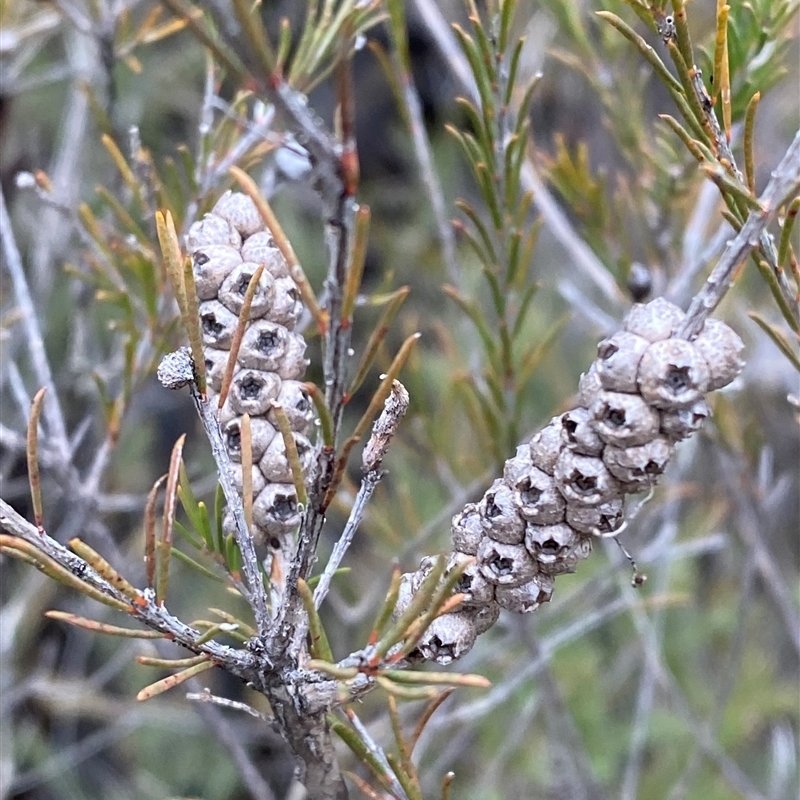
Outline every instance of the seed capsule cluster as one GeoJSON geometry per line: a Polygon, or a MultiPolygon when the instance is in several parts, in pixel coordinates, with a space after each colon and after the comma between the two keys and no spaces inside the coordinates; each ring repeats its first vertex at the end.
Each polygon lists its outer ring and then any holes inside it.
{"type": "MultiPolygon", "coordinates": [[[[456,589],[467,596],[459,610],[438,617],[418,644],[419,656],[445,665],[465,654],[478,636],[495,622],[501,608],[526,614],[552,598],[556,576],[575,571],[578,561],[590,555],[592,536],[615,532],[624,520],[624,496],[655,486],[678,442],[696,432],[710,413],[704,394],[729,384],[741,371],[743,342],[729,326],[710,318],[692,343],[675,335],[685,316],[679,308],[660,298],[645,305],[635,305],[625,318],[624,329],[599,343],[597,359],[579,381],[579,406],[553,419],[505,463],[503,476],[492,484],[478,503],[468,505],[452,519],[453,553],[449,556],[448,569],[467,560],[468,565],[456,589]]],[[[426,559],[417,572],[404,575],[398,607],[402,610],[432,566],[426,559]]]]}
{"type": "Polygon", "coordinates": [[[275,404],[281,406],[287,415],[306,477],[313,468],[313,448],[308,438],[313,419],[313,406],[301,380],[307,364],[305,339],[294,330],[303,309],[298,288],[290,276],[288,266],[252,200],[244,194],[227,192],[203,219],[192,224],[187,237],[198,297],[210,402],[218,398],[229,357],[232,340],[251,278],[261,264],[266,265],[255,291],[226,402],[220,410],[219,419],[227,452],[234,465],[233,481],[242,489],[241,446],[242,415],[249,414],[251,419],[253,506],[253,534],[257,542],[288,559],[293,549],[293,534],[301,519],[284,442],[275,418],[275,404]]]}

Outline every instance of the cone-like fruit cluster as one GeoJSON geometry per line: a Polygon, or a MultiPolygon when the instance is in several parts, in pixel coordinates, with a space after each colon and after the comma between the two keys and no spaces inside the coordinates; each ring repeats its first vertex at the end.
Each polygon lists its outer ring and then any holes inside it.
{"type": "Polygon", "coordinates": [[[282,406],[288,418],[306,476],[313,467],[313,448],[307,436],[314,418],[313,405],[301,380],[307,364],[305,339],[294,330],[303,309],[298,288],[290,276],[287,263],[251,199],[242,193],[226,192],[206,217],[192,225],[187,236],[198,297],[209,398],[212,403],[218,398],[229,357],[232,340],[251,278],[261,264],[265,266],[252,301],[227,398],[219,414],[224,443],[234,467],[234,480],[242,489],[241,446],[241,424],[244,413],[251,417],[253,508],[253,533],[257,544],[265,544],[270,550],[288,556],[293,548],[293,535],[300,522],[300,512],[283,439],[276,422],[274,404],[282,406]]]}
{"type": "MultiPolygon", "coordinates": [[[[741,372],[743,342],[728,325],[710,318],[692,342],[674,336],[684,318],[683,311],[661,298],[644,305],[635,305],[625,319],[623,329],[598,344],[598,358],[580,380],[579,406],[553,419],[505,463],[503,477],[495,481],[478,503],[468,505],[452,520],[452,548],[447,567],[469,563],[455,590],[467,596],[459,610],[438,617],[420,641],[417,656],[445,664],[466,654],[480,634],[493,624],[502,608],[524,614],[551,600],[556,576],[575,571],[577,562],[590,554],[593,535],[613,533],[624,521],[624,496],[649,489],[659,480],[677,443],[696,432],[710,413],[704,395],[728,384],[741,372]]],[[[427,558],[416,572],[404,574],[397,609],[402,610],[433,565],[427,558]]]]}

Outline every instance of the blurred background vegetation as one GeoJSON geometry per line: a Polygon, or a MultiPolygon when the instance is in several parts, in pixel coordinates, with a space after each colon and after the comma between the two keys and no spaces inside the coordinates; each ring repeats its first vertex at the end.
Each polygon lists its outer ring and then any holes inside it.
{"type": "MultiPolygon", "coordinates": [[[[658,114],[677,114],[670,96],[638,51],[594,12],[608,9],[628,21],[665,57],[662,45],[619,0],[521,0],[513,30],[527,37],[519,68],[525,80],[542,73],[531,99],[529,158],[564,212],[564,223],[611,279],[609,292],[590,282],[563,239],[532,210],[524,226],[541,225],[530,268],[508,301],[514,313],[530,285],[538,287],[521,327],[507,414],[488,414],[483,389],[493,366],[469,317],[443,286],[449,283],[484,316],[494,338],[500,329],[484,274],[462,231],[470,224],[454,203],[462,197],[486,217],[480,193],[448,125],[469,130],[471,120],[455,99],[466,94],[431,20],[469,24],[460,0],[407,2],[408,58],[448,217],[457,218],[454,255],[448,258],[404,114],[372,48],[361,47],[353,63],[362,200],[373,210],[362,307],[357,311],[354,349],[359,353],[382,311],[373,299],[407,285],[412,290],[368,380],[347,411],[355,421],[404,337],[417,330],[423,336],[403,376],[413,405],[385,464],[387,471],[323,613],[336,657],[360,646],[388,582],[392,559],[413,570],[423,555],[448,550],[449,517],[484,491],[518,442],[570,405],[599,340],[616,327],[633,299],[667,294],[685,306],[730,236],[720,213],[719,193],[658,114]]],[[[796,372],[747,312],[780,326],[780,315],[757,271],[749,264],[719,311],[746,341],[748,365],[738,382],[712,400],[714,418],[697,438],[683,444],[659,489],[622,538],[650,580],[636,592],[626,562],[613,542],[599,547],[578,574],[560,578],[553,601],[528,617],[504,614],[458,667],[490,677],[491,690],[457,690],[436,713],[420,744],[421,775],[432,798],[447,770],[455,771],[452,798],[795,798],[798,791],[798,536],[798,438],[796,372]]],[[[149,354],[124,383],[126,353],[142,344],[143,290],[130,302],[90,279],[94,247],[86,220],[98,219],[113,258],[131,248],[107,198],[130,194],[100,134],[108,134],[127,158],[133,125],[162,183],[204,211],[231,182],[224,173],[195,191],[180,173],[183,154],[231,147],[270,110],[224,79],[209,107],[209,59],[190,31],[169,29],[170,14],[151,2],[6,2],[0,8],[0,172],[74,444],[74,466],[87,470],[104,441],[112,445],[92,497],[66,492],[63,476],[45,475],[46,523],[60,541],[78,532],[141,584],[144,496],[167,463],[174,439],[188,431],[187,460],[198,494],[214,492],[213,463],[188,399],[160,388],[149,370],[158,351],[181,343],[176,329],[152,328],[149,354]],[[113,398],[125,395],[118,431],[113,398]]],[[[98,610],[32,571],[3,557],[0,622],[0,798],[240,798],[257,796],[240,771],[248,756],[279,798],[289,796],[292,765],[283,745],[262,722],[185,701],[179,690],[140,706],[133,697],[154,676],[134,660],[146,645],[109,640],[43,618],[50,607],[97,616],[98,610]]],[[[755,90],[763,92],[755,123],[755,190],[759,192],[797,129],[800,76],[795,2],[733,0],[730,13],[734,151],[740,153],[744,108],[755,90]]],[[[28,514],[23,413],[35,390],[8,276],[2,272],[2,415],[0,459],[3,498],[28,514]]],[[[318,201],[267,136],[239,159],[269,195],[314,286],[320,291],[326,268],[318,201]]],[[[176,563],[170,608],[189,620],[235,602],[216,586],[176,563]]],[[[713,64],[714,7],[694,2],[689,7],[693,38],[707,76],[713,64]]],[[[359,478],[354,469],[328,523],[322,559],[341,530],[359,478]]],[[[263,2],[262,12],[272,31],[287,16],[298,29],[304,3],[263,2]]],[[[261,699],[224,675],[206,674],[214,692],[259,706],[261,699]]],[[[362,713],[379,740],[390,740],[384,701],[369,696],[362,713]]],[[[330,81],[314,88],[308,101],[330,125],[336,100],[330,81]]],[[[386,22],[368,32],[369,39],[390,51],[395,37],[386,22]]],[[[320,379],[318,349],[312,338],[310,379],[320,379]]],[[[412,726],[420,708],[411,702],[402,708],[412,726]]]]}

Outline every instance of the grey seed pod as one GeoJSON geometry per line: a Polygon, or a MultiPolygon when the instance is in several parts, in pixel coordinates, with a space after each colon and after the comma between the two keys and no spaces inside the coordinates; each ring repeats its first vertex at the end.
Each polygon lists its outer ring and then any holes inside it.
{"type": "Polygon", "coordinates": [[[595,428],[598,435],[604,442],[622,447],[640,445],[652,439],[659,434],[660,417],[657,411],[651,408],[639,395],[602,391],[591,407],[590,412],[595,421],[595,428]]]}
{"type": "Polygon", "coordinates": [[[435,661],[443,666],[449,664],[465,655],[473,646],[477,635],[472,616],[465,612],[455,612],[442,615],[434,620],[422,636],[417,648],[425,659],[435,661]]]}
{"type": "Polygon", "coordinates": [[[533,465],[547,473],[552,475],[562,447],[561,430],[561,422],[560,417],[554,417],[546,427],[533,436],[530,442],[530,452],[533,465]]]}
{"type": "Polygon", "coordinates": [[[253,200],[248,195],[239,192],[235,193],[229,190],[222,195],[214,206],[211,213],[223,218],[233,225],[243,238],[247,237],[264,228],[264,223],[253,200]]]}
{"type": "MultiPolygon", "coordinates": [[[[465,565],[465,574],[474,575],[474,571],[466,572],[476,565],[476,558],[459,552],[450,552],[447,557],[443,577],[447,577],[455,567],[465,565]]],[[[419,590],[425,579],[436,566],[439,556],[427,556],[421,559],[419,567],[412,575],[412,588],[415,593],[419,590]]],[[[468,587],[471,581],[471,577],[467,577],[461,588],[454,589],[454,592],[469,593],[469,588],[463,588],[464,586],[468,587]]],[[[486,602],[491,601],[491,590],[486,602]]]]}
{"type": "Polygon", "coordinates": [[[289,275],[288,266],[284,257],[274,240],[270,231],[262,230],[250,235],[242,246],[241,251],[242,258],[246,261],[258,264],[264,263],[266,271],[270,273],[275,280],[289,275]]]}
{"type": "Polygon", "coordinates": [[[700,429],[711,413],[710,407],[703,397],[687,408],[670,410],[661,412],[661,433],[674,441],[684,440],[700,429]]]}
{"type": "MultiPolygon", "coordinates": [[[[292,380],[284,380],[275,402],[282,407],[287,416],[292,430],[306,435],[314,420],[314,407],[309,394],[303,382],[292,380]]],[[[269,410],[268,419],[277,427],[274,410],[269,410]]]]}
{"type": "Polygon", "coordinates": [[[270,319],[285,326],[290,330],[293,330],[303,311],[303,306],[300,293],[294,281],[289,277],[275,279],[275,293],[270,315],[270,319]]]}
{"type": "Polygon", "coordinates": [[[594,507],[568,503],[566,511],[566,521],[569,526],[579,533],[586,535],[606,534],[617,530],[622,524],[624,520],[624,501],[622,497],[618,497],[594,507]]]}
{"type": "Polygon", "coordinates": [[[516,587],[500,586],[496,588],[497,603],[504,609],[518,613],[528,613],[534,611],[542,604],[551,601],[554,589],[554,582],[551,576],[543,574],[536,574],[527,582],[516,587]]]}
{"type": "Polygon", "coordinates": [[[523,541],[525,532],[525,524],[518,512],[514,491],[498,478],[484,495],[478,505],[479,512],[481,516],[485,533],[496,541],[511,544],[518,544],[523,541]]]}
{"type": "Polygon", "coordinates": [[[187,242],[188,250],[193,253],[200,248],[210,245],[225,245],[240,249],[242,242],[241,235],[228,221],[214,214],[207,214],[203,219],[195,222],[191,225],[187,235],[187,242]]]}
{"type": "Polygon", "coordinates": [[[203,301],[199,306],[199,313],[203,342],[205,346],[229,350],[231,345],[233,334],[237,326],[238,318],[226,308],[218,300],[203,301]]]}
{"type": "Polygon", "coordinates": [[[636,447],[619,448],[610,445],[606,447],[603,456],[603,460],[611,473],[619,480],[623,482],[629,487],[635,487],[639,490],[648,488],[654,485],[659,477],[663,472],[674,450],[674,446],[661,436],[643,445],[636,447]]]}
{"type": "Polygon", "coordinates": [[[253,417],[265,415],[271,408],[272,401],[278,396],[281,386],[281,380],[276,374],[260,370],[242,369],[235,374],[232,382],[228,400],[226,404],[230,403],[231,408],[238,414],[248,413],[253,417]]]}
{"type": "Polygon", "coordinates": [[[475,504],[471,503],[465,506],[463,510],[454,516],[451,523],[451,536],[453,549],[458,552],[473,556],[477,554],[478,547],[484,535],[482,520],[478,508],[475,504]]]}
{"type": "MultiPolygon", "coordinates": [[[[257,463],[262,458],[268,447],[277,435],[277,431],[271,424],[261,417],[252,417],[250,421],[251,429],[251,440],[252,462],[257,463]]],[[[241,461],[241,418],[237,417],[226,424],[222,431],[226,450],[231,460],[237,463],[241,461]]]]}
{"type": "Polygon", "coordinates": [[[722,388],[730,383],[739,375],[744,365],[741,355],[744,349],[744,343],[732,328],[723,322],[713,318],[708,318],[699,334],[692,343],[708,365],[709,369],[708,391],[713,391],[722,388]]]}
{"type": "MultiPolygon", "coordinates": [[[[263,491],[266,486],[266,481],[259,469],[257,465],[251,467],[252,473],[253,498],[255,498],[263,491]]],[[[241,495],[243,491],[243,470],[241,464],[233,464],[230,469],[231,478],[233,484],[236,488],[238,493],[241,495]]]]}
{"type": "Polygon", "coordinates": [[[221,428],[233,420],[239,417],[246,412],[237,411],[232,405],[230,399],[230,392],[223,406],[219,409],[219,394],[209,389],[207,393],[208,401],[211,407],[216,410],[217,419],[221,428]]]}
{"type": "MultiPolygon", "coordinates": [[[[462,593],[468,596],[463,602],[464,607],[481,606],[491,603],[494,599],[495,586],[485,578],[474,559],[470,559],[470,563],[466,567],[464,572],[456,584],[454,589],[455,593],[462,593]]],[[[448,562],[448,569],[464,557],[462,554],[452,554],[448,562]],[[456,560],[452,560],[454,555],[456,560]]]]}
{"type": "Polygon", "coordinates": [[[597,364],[595,361],[586,373],[582,374],[579,381],[578,400],[579,405],[588,409],[594,401],[599,393],[603,390],[603,386],[600,380],[597,368],[597,364]]]}
{"type": "MultiPolygon", "coordinates": [[[[239,317],[249,284],[259,265],[249,262],[242,262],[234,268],[223,282],[219,290],[219,301],[231,312],[239,317]]],[[[261,276],[250,306],[249,319],[255,320],[264,316],[271,310],[275,295],[275,280],[265,271],[261,276]]]]}
{"type": "Polygon", "coordinates": [[[660,297],[646,304],[634,304],[622,322],[626,331],[640,336],[651,342],[656,342],[670,338],[685,318],[684,312],[680,308],[660,297]]]}
{"type": "Polygon", "coordinates": [[[248,327],[244,335],[239,353],[238,360],[241,365],[248,368],[274,372],[278,372],[285,355],[288,346],[289,332],[285,327],[269,320],[262,319],[256,321],[248,327]]]}
{"type": "Polygon", "coordinates": [[[476,631],[476,635],[480,635],[490,629],[496,622],[499,617],[500,611],[500,607],[496,602],[492,602],[485,605],[478,607],[464,609],[464,613],[468,613],[472,620],[476,631]]]}
{"type": "Polygon", "coordinates": [[[520,514],[525,520],[535,522],[539,524],[553,524],[563,521],[566,503],[556,487],[553,477],[535,467],[531,466],[527,472],[517,478],[513,486],[516,491],[514,495],[514,501],[520,514]]]}
{"type": "Polygon", "coordinates": [[[305,339],[300,335],[294,332],[290,332],[287,340],[287,344],[284,356],[278,370],[278,375],[284,380],[294,380],[302,376],[309,362],[305,356],[306,346],[305,339]]]}
{"type": "Polygon", "coordinates": [[[563,445],[571,451],[584,455],[597,456],[601,454],[603,447],[603,442],[595,429],[594,420],[589,411],[585,408],[579,407],[566,412],[561,417],[562,428],[561,432],[563,445]]]}
{"type": "MultiPolygon", "coordinates": [[[[278,483],[289,483],[294,479],[286,455],[285,443],[282,435],[276,435],[267,448],[259,464],[260,469],[268,481],[278,483]]],[[[295,441],[301,466],[307,480],[313,465],[314,457],[314,450],[309,440],[301,434],[293,434],[295,441]]]]}
{"type": "Polygon", "coordinates": [[[392,619],[397,619],[409,606],[414,596],[415,592],[413,586],[415,573],[404,573],[401,577],[397,600],[392,615],[392,619]]]}
{"type": "Polygon", "coordinates": [[[568,503],[596,506],[611,500],[620,494],[618,483],[608,471],[600,458],[579,455],[563,449],[557,463],[554,475],[557,487],[568,503]]]}
{"type": "Polygon", "coordinates": [[[237,265],[242,263],[240,252],[234,247],[226,245],[209,245],[198,248],[192,255],[193,270],[197,296],[202,301],[214,299],[225,279],[237,265]]]}
{"type": "Polygon", "coordinates": [[[587,555],[581,547],[582,537],[566,524],[544,526],[536,525],[529,525],[526,531],[525,542],[526,547],[536,560],[540,572],[551,575],[574,572],[579,558],[587,555]]]}
{"type": "Polygon", "coordinates": [[[269,535],[280,536],[294,532],[302,521],[294,485],[287,484],[268,483],[255,500],[253,506],[253,521],[269,535]]]}
{"type": "Polygon", "coordinates": [[[220,350],[208,347],[204,350],[204,361],[205,365],[207,382],[215,392],[220,392],[222,381],[226,369],[230,351],[226,350],[220,350]]]}
{"type": "Polygon", "coordinates": [[[504,463],[503,479],[511,486],[517,488],[518,481],[525,478],[530,470],[533,468],[529,444],[523,444],[517,447],[515,455],[504,463]]]}
{"type": "Polygon", "coordinates": [[[535,561],[522,543],[514,545],[498,542],[486,536],[479,546],[477,556],[480,571],[489,582],[498,585],[510,586],[519,585],[530,580],[537,571],[535,561]]]}
{"type": "Polygon", "coordinates": [[[627,331],[618,331],[610,337],[599,343],[597,350],[598,358],[596,362],[597,374],[604,389],[619,392],[638,392],[637,375],[639,363],[649,344],[647,339],[627,331]]]}
{"type": "Polygon", "coordinates": [[[685,340],[674,338],[652,344],[644,354],[639,366],[638,381],[642,397],[650,404],[661,409],[672,409],[690,406],[700,399],[708,388],[709,374],[708,365],[692,344],[685,340]]]}

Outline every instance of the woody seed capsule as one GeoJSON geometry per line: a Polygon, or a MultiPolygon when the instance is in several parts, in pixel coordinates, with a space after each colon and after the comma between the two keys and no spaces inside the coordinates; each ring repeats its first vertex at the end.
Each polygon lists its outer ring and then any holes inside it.
{"type": "Polygon", "coordinates": [[[709,369],[705,361],[696,349],[686,340],[674,338],[652,344],[644,354],[639,366],[638,381],[641,394],[647,403],[661,409],[672,409],[690,406],[702,398],[708,387],[709,369]]]}
{"type": "Polygon", "coordinates": [[[561,429],[561,422],[560,417],[554,417],[546,427],[534,435],[530,442],[530,452],[533,465],[550,475],[554,472],[555,466],[562,448],[561,429]]]}
{"type": "Polygon", "coordinates": [[[302,376],[308,363],[308,359],[305,357],[306,345],[305,339],[300,335],[290,331],[287,341],[285,353],[278,370],[278,375],[284,380],[293,380],[302,376]]]}
{"type": "Polygon", "coordinates": [[[582,455],[599,456],[603,448],[603,442],[596,432],[593,417],[587,409],[579,407],[566,412],[561,416],[562,430],[562,440],[566,448],[582,455]]]}
{"type": "Polygon", "coordinates": [[[595,421],[595,429],[600,439],[609,444],[622,447],[640,445],[657,436],[661,422],[658,412],[648,406],[644,400],[637,395],[603,391],[598,396],[589,411],[595,421]]]}
{"type": "Polygon", "coordinates": [[[230,353],[226,350],[219,350],[212,348],[206,348],[204,352],[204,359],[207,383],[211,386],[214,391],[219,392],[221,388],[222,381],[225,371],[230,353]]]}
{"type": "Polygon", "coordinates": [[[622,497],[618,497],[594,507],[568,503],[566,511],[566,521],[569,526],[579,533],[586,535],[603,534],[610,533],[617,530],[624,521],[624,501],[622,497]]]}
{"type": "Polygon", "coordinates": [[[418,649],[425,659],[432,660],[442,665],[446,665],[466,654],[473,646],[477,635],[472,616],[466,612],[455,612],[442,615],[434,620],[423,635],[418,645],[418,649]]]}
{"type": "Polygon", "coordinates": [[[489,582],[498,585],[512,586],[524,583],[531,579],[537,570],[535,561],[522,543],[514,545],[498,542],[486,536],[479,546],[477,556],[480,571],[489,582]]]}
{"type": "MultiPolygon", "coordinates": [[[[250,282],[259,265],[249,262],[242,262],[233,269],[219,288],[219,300],[229,311],[238,316],[240,315],[247,290],[250,282]]],[[[251,302],[249,313],[249,319],[254,320],[264,316],[270,311],[275,297],[275,281],[267,272],[263,272],[259,281],[251,302]]]]}
{"type": "Polygon", "coordinates": [[[274,297],[272,305],[271,317],[273,321],[283,325],[291,330],[295,327],[303,309],[302,303],[299,291],[291,277],[277,278],[274,283],[275,287],[274,297]]]}
{"type": "Polygon", "coordinates": [[[199,314],[203,341],[204,345],[215,348],[229,350],[237,323],[237,317],[216,300],[204,301],[199,306],[199,314]]]}
{"type": "Polygon", "coordinates": [[[275,373],[258,370],[250,370],[246,369],[238,371],[233,379],[228,400],[232,409],[239,414],[248,413],[253,417],[264,415],[271,409],[271,402],[277,397],[280,390],[281,380],[275,373]]]}
{"type": "Polygon", "coordinates": [[[552,575],[574,572],[579,558],[587,556],[589,551],[580,547],[583,540],[572,528],[565,524],[549,525],[550,526],[530,525],[526,528],[525,545],[536,561],[540,572],[545,574],[552,575]]]}
{"type": "MultiPolygon", "coordinates": [[[[286,454],[285,442],[282,435],[277,435],[271,441],[259,463],[261,470],[268,481],[276,483],[289,483],[293,479],[291,469],[286,454]]],[[[302,470],[307,477],[313,465],[314,455],[313,447],[307,438],[301,434],[293,434],[302,470]]]]}
{"type": "Polygon", "coordinates": [[[265,230],[254,233],[248,237],[241,249],[242,258],[246,261],[258,264],[264,263],[266,271],[275,279],[288,277],[288,266],[280,250],[276,245],[271,233],[265,230]]]}
{"type": "Polygon", "coordinates": [[[491,486],[478,505],[479,512],[483,520],[484,530],[496,541],[511,544],[518,544],[522,542],[525,534],[525,524],[518,513],[513,490],[505,484],[502,480],[498,479],[491,486]]]}
{"type": "Polygon", "coordinates": [[[475,629],[476,635],[480,635],[493,626],[499,617],[500,611],[500,606],[493,601],[485,605],[473,607],[465,608],[463,612],[469,615],[473,623],[475,629]]]}
{"type": "Polygon", "coordinates": [[[712,391],[722,388],[730,383],[739,375],[744,365],[741,355],[745,344],[730,326],[714,318],[708,318],[698,336],[692,343],[709,367],[709,377],[707,390],[712,391]]]}
{"type": "MultiPolygon", "coordinates": [[[[267,448],[276,436],[277,432],[269,422],[259,416],[250,419],[251,431],[251,440],[252,462],[257,463],[263,456],[267,448]]],[[[240,462],[242,454],[241,431],[241,418],[236,417],[223,427],[223,439],[229,456],[233,462],[240,462]]]]}
{"type": "Polygon", "coordinates": [[[245,238],[262,229],[265,225],[253,201],[247,194],[235,193],[229,190],[221,196],[213,208],[211,213],[227,221],[245,238]]]}
{"type": "Polygon", "coordinates": [[[253,506],[253,521],[269,535],[280,536],[294,532],[300,524],[300,512],[298,506],[296,493],[293,485],[268,483],[255,500],[253,506]]]}
{"type": "Polygon", "coordinates": [[[285,327],[270,320],[258,320],[249,326],[243,338],[238,358],[239,363],[244,367],[264,371],[277,372],[281,366],[288,346],[289,332],[285,327]]]}
{"type": "Polygon", "coordinates": [[[566,502],[556,487],[553,477],[535,467],[531,466],[527,473],[519,476],[512,486],[516,491],[514,501],[520,514],[525,520],[535,522],[539,524],[552,524],[563,521],[566,502]]]}
{"type": "Polygon", "coordinates": [[[229,246],[239,249],[242,243],[241,235],[229,222],[214,214],[208,214],[201,220],[195,222],[191,225],[187,237],[188,250],[192,253],[199,249],[209,245],[222,245],[229,246]]]}
{"type": "Polygon", "coordinates": [[[618,448],[611,445],[607,446],[603,454],[603,460],[611,473],[619,480],[626,484],[626,488],[639,490],[648,488],[654,485],[665,468],[674,448],[666,439],[659,437],[643,445],[636,447],[618,448]]]}
{"type": "MultiPolygon", "coordinates": [[[[260,494],[266,486],[266,481],[263,475],[257,465],[251,467],[251,476],[253,495],[254,498],[260,494]]],[[[243,469],[241,464],[234,464],[230,467],[232,482],[240,495],[243,491],[243,469]]]]}
{"type": "Polygon", "coordinates": [[[454,550],[469,555],[476,555],[479,545],[484,535],[481,516],[476,505],[471,503],[452,518],[451,529],[451,537],[454,550]]]}
{"type": "Polygon", "coordinates": [[[597,362],[594,362],[586,373],[582,374],[579,381],[578,402],[580,406],[588,409],[592,404],[597,396],[604,388],[600,380],[597,368],[597,362]]]}
{"type": "Polygon", "coordinates": [[[524,584],[515,587],[501,586],[496,587],[496,596],[498,604],[504,609],[518,613],[530,613],[542,604],[551,601],[554,589],[554,582],[552,577],[540,573],[524,584]]]}
{"type": "Polygon", "coordinates": [[[596,506],[611,500],[620,494],[618,483],[608,471],[601,459],[596,457],[582,456],[564,449],[557,462],[554,475],[557,487],[568,503],[596,506]]]}
{"type": "MultiPolygon", "coordinates": [[[[293,430],[306,435],[314,419],[314,407],[309,395],[303,383],[295,380],[283,380],[280,391],[275,400],[276,404],[283,408],[293,430]]],[[[274,408],[268,414],[268,419],[277,427],[274,408]]]]}
{"type": "Polygon", "coordinates": [[[214,299],[225,279],[235,267],[243,262],[240,253],[236,248],[226,245],[208,245],[200,248],[193,253],[192,260],[195,285],[198,298],[202,301],[214,299]]]}
{"type": "Polygon", "coordinates": [[[680,441],[686,439],[701,428],[706,419],[710,416],[711,410],[705,399],[701,398],[689,407],[661,412],[661,422],[660,429],[661,433],[674,441],[680,441]]]}
{"type": "MultiPolygon", "coordinates": [[[[477,564],[473,560],[466,567],[462,575],[457,582],[454,589],[455,593],[462,593],[468,596],[463,602],[464,607],[481,606],[491,603],[494,599],[495,586],[487,580],[481,572],[477,564]]],[[[454,554],[459,558],[463,558],[462,554],[454,554]]]]}
{"type": "Polygon", "coordinates": [[[647,339],[627,331],[619,331],[600,343],[597,348],[598,358],[596,362],[597,374],[602,386],[607,390],[619,392],[637,392],[637,373],[640,360],[649,343],[647,339]]]}
{"type": "Polygon", "coordinates": [[[680,308],[660,297],[646,304],[634,304],[623,321],[625,330],[642,337],[649,342],[655,342],[667,339],[677,330],[685,317],[684,313],[680,308]]]}

